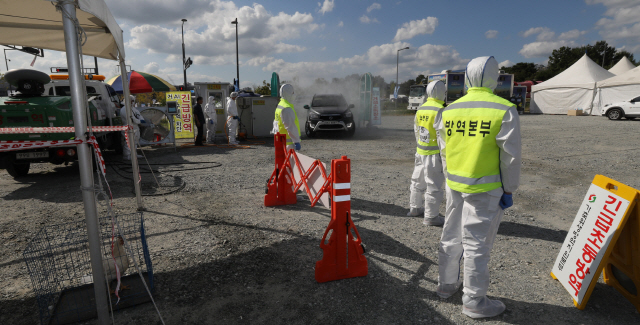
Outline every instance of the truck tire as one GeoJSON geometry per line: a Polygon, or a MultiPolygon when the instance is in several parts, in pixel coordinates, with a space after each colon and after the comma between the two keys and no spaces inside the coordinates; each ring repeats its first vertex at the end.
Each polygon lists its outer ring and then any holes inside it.
{"type": "Polygon", "coordinates": [[[11,162],[7,164],[7,171],[13,178],[17,178],[26,176],[28,174],[30,167],[30,162],[22,163],[11,162]]]}

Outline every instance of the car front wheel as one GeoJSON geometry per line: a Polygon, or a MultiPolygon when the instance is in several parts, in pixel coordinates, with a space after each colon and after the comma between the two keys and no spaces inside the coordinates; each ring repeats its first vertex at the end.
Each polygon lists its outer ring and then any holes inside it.
{"type": "Polygon", "coordinates": [[[315,137],[315,133],[310,127],[309,123],[307,121],[305,124],[305,132],[308,138],[312,138],[315,137]]]}
{"type": "Polygon", "coordinates": [[[607,113],[607,117],[611,120],[618,120],[622,118],[622,112],[621,110],[617,108],[612,108],[614,109],[610,109],[607,113]]]}

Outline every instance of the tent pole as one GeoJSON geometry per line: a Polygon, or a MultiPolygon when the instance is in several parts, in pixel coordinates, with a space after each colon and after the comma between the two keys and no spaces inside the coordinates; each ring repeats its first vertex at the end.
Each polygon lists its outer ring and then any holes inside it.
{"type": "MultiPolygon", "coordinates": [[[[77,144],[77,151],[79,164],[81,185],[87,228],[91,265],[94,282],[94,292],[99,324],[104,325],[109,324],[109,313],[107,297],[107,291],[104,272],[102,266],[101,242],[98,221],[92,167],[91,149],[88,143],[77,144]]],[[[63,9],[62,17],[68,66],[72,105],[76,139],[86,140],[86,118],[87,104],[83,99],[85,90],[81,79],[80,63],[78,43],[78,32],[75,25],[76,13],[75,0],[58,0],[63,9]]]]}
{"type": "MultiPolygon", "coordinates": [[[[134,142],[134,134],[132,129],[128,129],[127,132],[129,140],[129,144],[131,155],[131,159],[133,178],[135,192],[136,196],[138,211],[144,211],[143,201],[142,201],[140,184],[138,176],[139,174],[139,169],[136,146],[134,142]]],[[[127,76],[126,68],[124,60],[124,55],[120,55],[120,60],[121,77],[125,104],[127,115],[125,119],[128,125],[132,125],[131,116],[132,116],[132,112],[130,96],[130,91],[127,76]]]]}

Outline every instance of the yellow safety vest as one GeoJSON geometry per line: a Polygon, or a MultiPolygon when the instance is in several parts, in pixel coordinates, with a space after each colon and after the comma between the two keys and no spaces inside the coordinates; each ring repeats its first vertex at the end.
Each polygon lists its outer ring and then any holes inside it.
{"type": "Polygon", "coordinates": [[[287,145],[293,143],[286,129],[282,120],[281,114],[282,110],[286,108],[290,108],[294,113],[295,118],[295,122],[298,132],[299,137],[300,135],[300,128],[298,118],[293,105],[283,98],[282,98],[277,107],[275,114],[275,119],[278,123],[278,132],[281,134],[286,134],[286,141],[287,145]]]}
{"type": "Polygon", "coordinates": [[[428,98],[426,102],[419,108],[416,114],[415,121],[416,124],[419,128],[419,135],[417,149],[417,153],[421,155],[431,155],[438,154],[439,152],[435,130],[433,124],[438,111],[443,108],[444,102],[433,98],[428,98]]]}
{"type": "Polygon", "coordinates": [[[447,173],[447,184],[451,189],[465,193],[478,193],[487,192],[502,186],[500,171],[500,151],[495,139],[500,130],[503,118],[508,109],[516,105],[492,93],[491,89],[482,87],[471,87],[466,95],[450,105],[442,111],[442,121],[444,128],[445,153],[447,173]]]}

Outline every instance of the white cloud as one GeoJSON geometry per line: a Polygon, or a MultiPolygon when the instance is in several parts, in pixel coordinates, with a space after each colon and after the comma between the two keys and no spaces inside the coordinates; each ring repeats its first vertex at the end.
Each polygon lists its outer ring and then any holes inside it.
{"type": "Polygon", "coordinates": [[[402,28],[398,29],[393,41],[400,41],[410,39],[418,35],[425,34],[432,34],[435,30],[438,25],[438,19],[434,17],[428,17],[425,19],[412,21],[403,24],[402,28]]]}
{"type": "MultiPolygon", "coordinates": [[[[394,80],[396,72],[396,60],[397,50],[412,45],[406,42],[398,42],[374,46],[370,48],[363,54],[339,59],[335,61],[317,62],[286,62],[282,59],[264,58],[257,59],[263,67],[264,72],[277,71],[283,79],[290,80],[295,77],[303,84],[310,84],[317,78],[323,78],[329,80],[337,75],[343,75],[350,72],[369,71],[373,67],[377,67],[377,71],[370,71],[378,75],[382,75],[388,81],[394,80]]],[[[426,44],[400,53],[400,79],[413,78],[419,74],[431,71],[441,71],[445,69],[460,69],[465,67],[469,60],[461,58],[459,53],[449,45],[440,45],[426,44]]]]}
{"type": "Polygon", "coordinates": [[[575,29],[573,30],[561,33],[558,37],[558,39],[563,40],[567,40],[576,39],[581,36],[587,33],[585,32],[587,31],[582,31],[575,29]]]}
{"type": "Polygon", "coordinates": [[[149,63],[145,65],[142,71],[154,74],[158,72],[159,70],[159,64],[156,62],[149,62],[149,63]]]}
{"type": "Polygon", "coordinates": [[[548,57],[552,53],[554,49],[557,49],[563,46],[573,47],[577,45],[574,41],[558,40],[560,41],[552,41],[536,42],[525,44],[519,52],[522,55],[527,58],[542,57],[548,57]]]}
{"type": "Polygon", "coordinates": [[[496,30],[489,30],[485,32],[485,36],[487,39],[491,39],[496,38],[499,32],[496,30]]]}
{"type": "Polygon", "coordinates": [[[369,13],[374,10],[378,10],[381,9],[381,5],[378,3],[374,3],[371,5],[366,9],[367,13],[369,13]]]}
{"type": "Polygon", "coordinates": [[[522,33],[522,36],[526,38],[532,35],[538,35],[536,39],[536,40],[540,42],[544,41],[548,41],[552,40],[555,36],[555,32],[554,32],[550,29],[547,27],[537,27],[535,28],[531,28],[528,30],[522,33]]]}
{"type": "Polygon", "coordinates": [[[535,28],[531,28],[521,33],[521,35],[525,38],[536,34],[536,41],[523,45],[522,49],[518,52],[526,58],[545,57],[550,56],[554,50],[563,46],[574,47],[579,45],[575,40],[587,32],[576,29],[564,32],[557,36],[556,33],[547,27],[537,27],[535,28]]]}
{"type": "Polygon", "coordinates": [[[319,12],[323,14],[323,15],[328,12],[331,12],[334,8],[334,0],[324,0],[324,2],[322,3],[318,3],[318,7],[320,7],[319,12]]]}
{"type": "Polygon", "coordinates": [[[599,30],[599,34],[610,44],[618,46],[627,46],[634,51],[640,50],[640,15],[640,2],[636,0],[586,0],[588,5],[600,4],[604,5],[607,9],[604,14],[605,17],[601,18],[594,27],[599,30]]]}
{"type": "MultiPolygon", "coordinates": [[[[240,54],[245,57],[257,57],[275,53],[298,52],[304,51],[305,47],[288,43],[289,40],[298,39],[304,34],[312,32],[321,28],[314,20],[311,14],[296,12],[292,14],[281,12],[276,15],[270,13],[261,5],[255,4],[238,8],[231,2],[225,2],[218,0],[211,3],[215,10],[199,12],[189,20],[185,27],[184,37],[187,56],[191,56],[196,64],[205,64],[216,65],[233,64],[235,60],[236,27],[229,22],[238,17],[238,27],[240,54]]],[[[145,50],[149,53],[158,53],[167,54],[165,62],[181,62],[181,26],[169,27],[152,24],[143,24],[130,29],[131,39],[126,45],[132,48],[145,50]]]]}
{"type": "Polygon", "coordinates": [[[343,21],[341,21],[338,23],[338,27],[343,27],[344,25],[343,21]]]}
{"type": "Polygon", "coordinates": [[[365,15],[363,15],[363,16],[359,18],[360,22],[365,23],[363,24],[375,23],[379,23],[379,21],[375,18],[372,19],[365,15]]]}
{"type": "Polygon", "coordinates": [[[513,62],[509,60],[506,60],[501,62],[497,65],[501,68],[504,67],[511,67],[516,63],[513,63],[513,62]]]}

